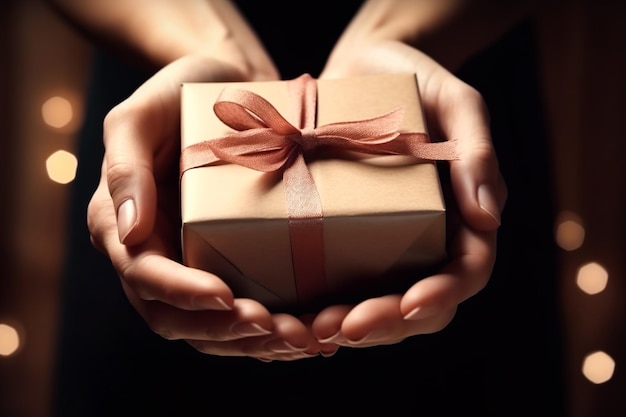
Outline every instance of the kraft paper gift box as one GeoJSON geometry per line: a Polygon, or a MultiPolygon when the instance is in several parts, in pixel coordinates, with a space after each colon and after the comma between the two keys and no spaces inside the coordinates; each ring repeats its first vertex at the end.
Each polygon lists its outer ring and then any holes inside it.
{"type": "MultiPolygon", "coordinates": [[[[445,259],[446,209],[436,165],[433,160],[404,155],[380,155],[346,149],[331,145],[302,153],[321,204],[321,217],[299,221],[290,214],[283,169],[265,172],[224,160],[214,155],[212,161],[203,167],[203,152],[196,149],[194,167],[188,170],[181,156],[181,205],[183,262],[188,266],[203,269],[216,274],[228,284],[236,296],[256,299],[273,311],[303,312],[339,302],[356,302],[363,298],[392,291],[402,291],[445,259]]],[[[399,132],[426,132],[415,73],[321,80],[306,79],[315,84],[313,111],[315,127],[351,121],[369,120],[402,109],[399,132]]],[[[182,153],[199,144],[213,143],[218,138],[225,140],[242,128],[227,126],[214,111],[214,105],[224,91],[243,91],[257,94],[269,103],[285,118],[299,105],[292,95],[293,80],[237,83],[186,83],[182,85],[181,146],[182,153]]],[[[233,108],[225,106],[227,114],[233,108]]]]}

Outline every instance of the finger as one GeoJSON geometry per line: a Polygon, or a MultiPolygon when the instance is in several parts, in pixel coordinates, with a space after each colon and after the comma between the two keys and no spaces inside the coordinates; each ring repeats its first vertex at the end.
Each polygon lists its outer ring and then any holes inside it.
{"type": "Polygon", "coordinates": [[[204,353],[222,356],[247,356],[269,360],[282,360],[287,361],[311,357],[319,354],[319,345],[304,323],[292,316],[284,314],[276,314],[272,316],[273,330],[271,335],[247,338],[223,342],[188,340],[191,345],[198,350],[204,353]]]}
{"type": "Polygon", "coordinates": [[[430,133],[445,140],[457,139],[458,160],[450,161],[450,175],[455,199],[462,216],[469,225],[480,230],[496,230],[501,222],[501,212],[506,200],[506,187],[499,170],[497,157],[492,143],[488,110],[480,92],[462,81],[432,59],[409,46],[397,44],[393,46],[407,57],[405,62],[413,64],[417,72],[421,98],[430,133]]]}
{"type": "Polygon", "coordinates": [[[345,338],[341,332],[343,322],[345,318],[350,312],[353,307],[352,305],[334,305],[327,307],[318,313],[311,326],[313,333],[322,344],[330,344],[345,340],[345,338]]]}
{"type": "Polygon", "coordinates": [[[253,300],[237,299],[231,311],[213,311],[209,310],[195,311],[182,310],[158,301],[146,301],[138,297],[133,291],[126,286],[125,290],[129,299],[135,308],[151,329],[156,333],[169,340],[186,339],[219,342],[235,340],[244,338],[268,335],[272,333],[273,323],[271,316],[265,308],[253,300]]]}
{"type": "MultiPolygon", "coordinates": [[[[336,331],[330,330],[324,328],[324,324],[322,324],[322,329],[315,329],[316,321],[319,316],[314,314],[308,314],[299,318],[305,325],[317,340],[319,344],[319,350],[321,355],[325,357],[330,357],[334,355],[339,349],[339,345],[332,343],[324,343],[323,338],[324,337],[319,335],[321,334],[335,335],[336,331]]],[[[341,320],[338,321],[339,325],[335,328],[340,329],[341,320]]],[[[346,315],[344,314],[342,317],[346,315]]],[[[349,306],[348,309],[349,312],[349,306]]]]}
{"type": "Polygon", "coordinates": [[[445,98],[446,102],[440,104],[442,109],[438,123],[444,137],[458,140],[457,145],[459,159],[450,162],[450,176],[456,203],[463,218],[471,226],[481,230],[495,230],[501,224],[501,214],[506,198],[507,190],[499,169],[497,157],[492,142],[489,126],[489,117],[487,109],[479,92],[457,80],[452,80],[455,92],[445,98]]]}
{"type": "Polygon", "coordinates": [[[142,299],[162,302],[184,310],[202,310],[207,309],[228,310],[233,307],[234,297],[229,287],[218,277],[206,271],[187,267],[171,259],[168,255],[165,245],[158,236],[153,235],[144,243],[132,248],[114,242],[109,243],[108,251],[122,280],[142,299]]]}
{"type": "MultiPolygon", "coordinates": [[[[105,182],[101,182],[89,204],[88,213],[88,223],[92,241],[96,242],[96,246],[106,251],[124,284],[130,288],[139,297],[145,300],[158,300],[184,310],[197,310],[208,309],[227,310],[233,307],[233,294],[227,285],[220,279],[214,275],[204,271],[186,267],[172,260],[170,245],[172,240],[177,238],[177,233],[173,230],[168,233],[164,224],[159,230],[163,235],[152,234],[143,244],[133,247],[129,247],[120,243],[118,238],[114,211],[105,182]]],[[[174,225],[169,228],[178,230],[174,225]]]]}
{"type": "Polygon", "coordinates": [[[184,310],[202,310],[206,309],[231,310],[233,303],[233,296],[231,290],[223,281],[213,274],[200,270],[186,267],[164,256],[159,252],[146,250],[128,262],[119,262],[118,269],[122,278],[133,290],[140,297],[145,300],[153,300],[163,302],[184,310]]]}
{"type": "Polygon", "coordinates": [[[425,318],[438,315],[442,312],[449,311],[465,300],[476,294],[486,286],[489,280],[495,259],[496,232],[481,232],[472,230],[468,228],[461,228],[455,237],[451,249],[451,261],[438,274],[422,279],[412,286],[404,295],[401,302],[401,311],[406,320],[421,320],[425,318]]]}
{"type": "MultiPolygon", "coordinates": [[[[432,333],[443,329],[452,319],[455,313],[455,308],[420,321],[409,321],[404,319],[400,306],[402,295],[388,295],[366,300],[352,308],[340,323],[341,331],[334,334],[329,340],[338,345],[358,348],[399,343],[406,338],[420,334],[432,333]]],[[[334,311],[332,319],[339,319],[338,311],[334,311]]],[[[322,314],[331,313],[330,309],[322,314]]],[[[330,319],[326,317],[322,320],[330,319]]]]}
{"type": "Polygon", "coordinates": [[[402,295],[389,295],[366,300],[354,307],[344,320],[342,327],[342,332],[347,341],[340,344],[355,347],[367,347],[379,345],[395,344],[411,336],[422,334],[433,333],[442,329],[447,325],[454,315],[454,310],[435,316],[431,316],[429,320],[415,321],[404,320],[400,306],[402,295]]]}

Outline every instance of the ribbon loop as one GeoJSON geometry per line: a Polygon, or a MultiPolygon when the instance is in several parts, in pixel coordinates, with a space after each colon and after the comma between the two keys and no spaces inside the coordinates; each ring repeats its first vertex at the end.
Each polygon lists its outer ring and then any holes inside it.
{"type": "Polygon", "coordinates": [[[218,97],[214,106],[214,111],[218,118],[228,126],[238,131],[242,131],[257,128],[269,128],[281,135],[286,135],[297,133],[298,129],[291,124],[277,111],[275,107],[261,96],[243,89],[232,88],[230,89],[224,89],[218,97]]]}

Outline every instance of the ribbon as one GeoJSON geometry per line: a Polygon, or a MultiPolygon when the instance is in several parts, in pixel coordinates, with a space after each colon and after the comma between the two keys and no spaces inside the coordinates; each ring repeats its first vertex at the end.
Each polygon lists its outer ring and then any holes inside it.
{"type": "Polygon", "coordinates": [[[223,162],[233,163],[264,172],[282,171],[286,199],[296,291],[299,303],[306,303],[324,292],[325,282],[324,250],[322,220],[323,212],[319,195],[313,179],[303,156],[316,148],[327,147],[380,155],[406,155],[428,160],[452,160],[457,158],[456,141],[431,142],[425,132],[399,132],[404,115],[403,107],[373,118],[315,126],[317,91],[317,83],[310,75],[305,74],[297,78],[287,81],[293,110],[291,115],[292,123],[283,117],[274,106],[262,97],[248,90],[229,88],[223,90],[216,101],[213,110],[218,118],[236,132],[225,136],[197,143],[182,150],[180,162],[181,175],[187,170],[223,162]]]}

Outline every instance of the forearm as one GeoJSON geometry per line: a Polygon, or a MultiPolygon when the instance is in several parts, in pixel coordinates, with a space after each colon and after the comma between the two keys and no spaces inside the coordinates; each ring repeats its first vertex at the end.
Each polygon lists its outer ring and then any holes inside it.
{"type": "Polygon", "coordinates": [[[504,2],[500,0],[366,0],[360,10],[345,31],[334,50],[331,59],[345,59],[345,55],[358,50],[361,45],[378,41],[397,41],[408,44],[425,52],[446,67],[453,70],[457,68],[469,57],[487,46],[515,24],[531,13],[535,0],[517,0],[504,2]]]}
{"type": "Polygon", "coordinates": [[[205,53],[214,56],[221,56],[243,68],[271,65],[258,39],[234,6],[227,0],[47,0],[66,20],[92,41],[131,62],[150,68],[159,68],[182,56],[197,53],[205,53]]]}

